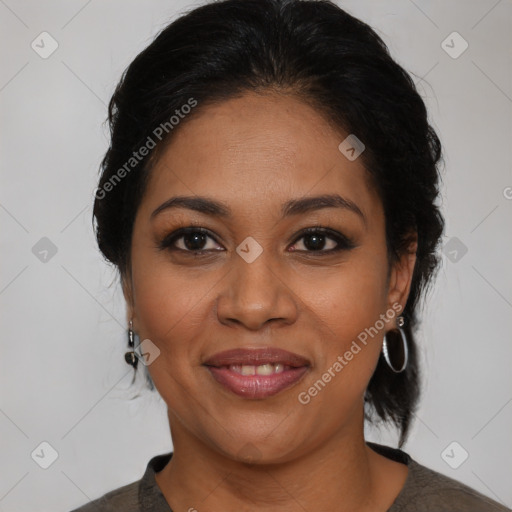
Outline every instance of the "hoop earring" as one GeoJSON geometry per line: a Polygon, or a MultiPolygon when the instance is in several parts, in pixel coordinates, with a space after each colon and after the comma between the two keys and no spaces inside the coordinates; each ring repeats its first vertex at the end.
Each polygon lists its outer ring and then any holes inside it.
{"type": "Polygon", "coordinates": [[[406,336],[404,330],[401,328],[405,325],[405,320],[403,316],[399,316],[397,319],[397,329],[394,331],[388,331],[384,336],[382,350],[384,358],[387,364],[391,370],[395,373],[400,373],[404,371],[407,365],[408,361],[408,346],[406,336]],[[392,363],[389,355],[388,344],[388,340],[387,338],[390,333],[393,333],[395,337],[397,332],[402,344],[403,356],[403,362],[401,367],[397,369],[392,363]]]}
{"type": "Polygon", "coordinates": [[[131,319],[129,323],[128,336],[128,345],[132,350],[125,353],[125,360],[129,365],[133,366],[136,371],[138,364],[138,359],[134,350],[134,333],[132,328],[133,324],[131,319]]]}

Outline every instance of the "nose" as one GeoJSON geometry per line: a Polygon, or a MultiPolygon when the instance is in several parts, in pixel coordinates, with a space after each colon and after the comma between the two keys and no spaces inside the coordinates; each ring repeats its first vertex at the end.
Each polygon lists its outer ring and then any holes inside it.
{"type": "Polygon", "coordinates": [[[268,323],[280,323],[288,326],[296,321],[298,312],[298,299],[287,281],[286,276],[264,251],[255,261],[249,263],[237,255],[234,262],[234,266],[227,276],[223,283],[223,287],[217,299],[217,316],[220,322],[225,325],[240,324],[250,330],[260,330],[268,323]]]}

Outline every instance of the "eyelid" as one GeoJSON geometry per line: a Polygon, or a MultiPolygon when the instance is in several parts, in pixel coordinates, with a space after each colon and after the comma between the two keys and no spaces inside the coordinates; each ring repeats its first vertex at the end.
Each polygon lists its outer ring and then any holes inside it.
{"type": "MultiPolygon", "coordinates": [[[[163,237],[163,239],[159,240],[156,247],[159,250],[180,250],[179,248],[173,247],[174,242],[181,238],[185,235],[192,233],[200,233],[205,235],[213,239],[217,245],[221,245],[218,241],[215,235],[207,229],[202,227],[198,225],[189,225],[180,227],[163,237]]],[[[199,253],[208,251],[204,250],[193,251],[189,251],[181,250],[183,252],[187,252],[192,253],[196,252],[199,253]]]]}
{"type": "Polygon", "coordinates": [[[302,251],[300,252],[319,253],[328,253],[337,251],[343,249],[347,249],[355,248],[357,245],[352,239],[340,231],[321,225],[314,225],[300,230],[295,236],[292,243],[294,244],[306,235],[316,233],[320,233],[336,242],[340,247],[331,250],[323,251],[302,251]]]}

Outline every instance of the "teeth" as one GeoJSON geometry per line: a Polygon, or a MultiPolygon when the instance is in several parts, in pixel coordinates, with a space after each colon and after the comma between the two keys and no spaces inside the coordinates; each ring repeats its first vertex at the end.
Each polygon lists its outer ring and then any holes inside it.
{"type": "Polygon", "coordinates": [[[279,373],[283,371],[283,365],[278,363],[279,364],[267,364],[259,366],[256,369],[256,373],[259,375],[270,375],[274,373],[279,373]]]}
{"type": "Polygon", "coordinates": [[[245,376],[252,375],[261,375],[265,376],[274,374],[275,373],[280,373],[284,371],[284,366],[280,363],[272,364],[267,364],[255,366],[253,365],[230,365],[229,368],[231,370],[245,376]]]}
{"type": "Polygon", "coordinates": [[[254,366],[247,366],[243,365],[242,367],[241,365],[241,372],[239,372],[243,375],[255,375],[256,371],[256,367],[254,366]]]}

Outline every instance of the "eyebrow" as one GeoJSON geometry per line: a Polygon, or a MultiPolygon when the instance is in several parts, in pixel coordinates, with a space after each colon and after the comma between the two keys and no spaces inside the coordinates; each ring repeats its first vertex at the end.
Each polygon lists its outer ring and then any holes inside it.
{"type": "MultiPolygon", "coordinates": [[[[358,215],[366,225],[366,217],[358,206],[352,201],[337,194],[327,194],[325,195],[304,197],[304,198],[290,200],[283,204],[281,210],[281,214],[282,218],[302,214],[321,209],[328,208],[339,208],[350,211],[358,215]]],[[[155,209],[150,216],[150,220],[154,219],[157,215],[166,210],[177,208],[184,208],[208,215],[224,218],[229,218],[232,214],[231,208],[224,203],[205,196],[176,196],[167,200],[155,209]]]]}

